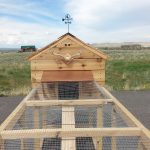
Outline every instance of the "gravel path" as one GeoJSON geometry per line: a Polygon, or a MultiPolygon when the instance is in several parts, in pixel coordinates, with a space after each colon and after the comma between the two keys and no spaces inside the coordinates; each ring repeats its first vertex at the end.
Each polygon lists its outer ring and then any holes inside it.
{"type": "Polygon", "coordinates": [[[118,98],[122,104],[125,104],[123,105],[127,107],[130,112],[136,116],[136,118],[140,120],[144,125],[146,127],[149,129],[150,129],[150,91],[118,91],[120,92],[116,91],[118,92],[112,92],[114,96],[118,98]]]}
{"type": "Polygon", "coordinates": [[[7,116],[11,113],[22,100],[23,98],[23,96],[14,96],[12,97],[0,97],[0,124],[5,120],[7,116]]]}
{"type": "MultiPolygon", "coordinates": [[[[146,127],[150,129],[150,91],[119,91],[115,92],[112,92],[114,96],[115,96],[131,111],[146,127]]],[[[0,123],[2,123],[5,119],[14,109],[21,101],[23,98],[23,96],[16,96],[14,97],[0,97],[0,123]]]]}

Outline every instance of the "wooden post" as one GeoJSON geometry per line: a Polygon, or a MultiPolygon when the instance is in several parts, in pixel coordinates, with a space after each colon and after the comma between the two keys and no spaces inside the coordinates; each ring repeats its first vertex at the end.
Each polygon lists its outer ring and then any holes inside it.
{"type": "Polygon", "coordinates": [[[88,110],[88,124],[89,126],[87,127],[92,128],[93,118],[92,119],[92,114],[91,110],[88,110]]]}
{"type": "MultiPolygon", "coordinates": [[[[20,126],[21,125],[23,129],[24,129],[28,128],[26,126],[26,118],[27,120],[26,116],[25,111],[21,117],[22,118],[20,122],[20,126]]],[[[27,150],[28,148],[26,146],[25,140],[23,139],[21,139],[21,150],[27,150]]]]}
{"type": "Polygon", "coordinates": [[[21,150],[27,150],[28,149],[25,139],[21,139],[21,150]]]}
{"type": "MultiPolygon", "coordinates": [[[[112,122],[112,127],[116,127],[116,114],[113,104],[112,106],[112,118],[111,116],[112,122]]],[[[111,148],[112,150],[116,150],[117,149],[116,146],[116,137],[112,137],[111,142],[112,147],[111,148]]]]}
{"type": "MultiPolygon", "coordinates": [[[[146,137],[145,135],[142,135],[139,140],[138,147],[137,149],[139,150],[143,149],[141,150],[149,150],[150,148],[150,143],[149,145],[150,141],[150,137],[146,137]]],[[[150,131],[149,134],[150,136],[150,131]]]]}
{"type": "Polygon", "coordinates": [[[83,93],[82,86],[83,83],[81,82],[79,82],[79,99],[82,99],[83,95],[81,94],[83,93]]]}
{"type": "MultiPolygon", "coordinates": [[[[73,130],[71,129],[75,128],[75,124],[74,111],[74,107],[63,107],[62,110],[62,129],[68,129],[73,130]]],[[[62,138],[62,143],[61,150],[74,150],[76,149],[75,142],[75,137],[69,137],[65,138],[62,138]]]]}
{"type": "Polygon", "coordinates": [[[38,90],[37,88],[37,93],[40,100],[44,100],[45,98],[43,94],[44,94],[43,91],[43,85],[41,85],[40,85],[38,90]],[[42,87],[42,91],[41,89],[42,87]]]}
{"type": "Polygon", "coordinates": [[[59,98],[59,92],[58,89],[59,91],[58,86],[59,86],[57,81],[55,84],[55,91],[57,101],[59,98]]]}
{"type": "MultiPolygon", "coordinates": [[[[103,126],[103,111],[102,107],[104,106],[100,105],[97,107],[97,128],[102,128],[103,126]]],[[[102,150],[103,148],[103,137],[100,137],[96,138],[96,150],[102,150]]]]}
{"type": "Polygon", "coordinates": [[[142,144],[142,139],[140,138],[138,142],[138,145],[137,150],[140,150],[144,148],[144,146],[142,144]]]}
{"type": "Polygon", "coordinates": [[[42,110],[42,127],[43,129],[47,128],[47,111],[48,111],[47,107],[44,107],[42,110]]]}
{"type": "MultiPolygon", "coordinates": [[[[34,129],[39,129],[39,107],[34,107],[34,129]]],[[[41,144],[42,146],[40,139],[41,138],[35,138],[34,141],[34,150],[41,150],[41,144]]]]}
{"type": "Polygon", "coordinates": [[[0,150],[4,150],[5,148],[4,144],[4,140],[0,137],[0,150]]]}
{"type": "MultiPolygon", "coordinates": [[[[45,129],[47,128],[47,111],[48,111],[47,107],[45,107],[41,110],[42,114],[42,128],[45,129]]],[[[41,138],[40,143],[40,147],[42,147],[44,139],[45,138],[41,138]]]]}

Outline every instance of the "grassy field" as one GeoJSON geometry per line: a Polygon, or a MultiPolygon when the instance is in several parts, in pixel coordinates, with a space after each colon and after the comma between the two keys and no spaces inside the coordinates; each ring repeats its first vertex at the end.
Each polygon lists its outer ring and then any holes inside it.
{"type": "Polygon", "coordinates": [[[135,51],[129,50],[124,50],[120,51],[103,51],[109,55],[109,61],[107,62],[106,77],[106,83],[107,87],[111,90],[149,90],[150,88],[150,50],[133,50],[135,51]]]}
{"type": "MultiPolygon", "coordinates": [[[[106,66],[106,86],[111,90],[146,90],[150,89],[150,50],[136,50],[138,51],[126,50],[118,51],[112,50],[114,51],[103,51],[108,54],[109,58],[109,59],[106,66]]],[[[21,53],[12,52],[8,53],[0,53],[0,96],[11,95],[24,95],[31,89],[30,74],[30,65],[28,61],[25,59],[32,53],[21,53]]]]}
{"type": "Polygon", "coordinates": [[[30,89],[30,66],[29,62],[25,59],[32,53],[24,53],[10,52],[8,53],[0,53],[0,96],[9,95],[25,95],[30,89]]]}

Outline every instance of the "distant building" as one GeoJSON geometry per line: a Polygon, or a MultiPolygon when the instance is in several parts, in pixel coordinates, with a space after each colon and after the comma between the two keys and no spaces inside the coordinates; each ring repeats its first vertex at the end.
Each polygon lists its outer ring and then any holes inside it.
{"type": "Polygon", "coordinates": [[[20,48],[19,52],[35,52],[37,50],[35,46],[33,45],[28,45],[26,46],[21,46],[21,50],[20,48]]]}
{"type": "Polygon", "coordinates": [[[142,48],[143,47],[139,44],[129,44],[125,45],[121,45],[121,49],[126,50],[141,50],[142,48]]]}

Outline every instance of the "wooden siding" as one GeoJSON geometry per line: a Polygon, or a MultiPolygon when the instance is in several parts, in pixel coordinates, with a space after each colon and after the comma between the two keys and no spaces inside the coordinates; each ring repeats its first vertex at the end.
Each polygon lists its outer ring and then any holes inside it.
{"type": "Polygon", "coordinates": [[[43,73],[43,71],[59,71],[63,70],[70,71],[72,70],[77,71],[81,70],[83,71],[85,70],[92,71],[94,80],[98,82],[99,84],[104,85],[105,83],[105,61],[107,61],[96,54],[83,47],[79,44],[74,42],[73,40],[67,39],[60,43],[56,44],[55,47],[51,48],[48,48],[35,57],[35,59],[31,60],[31,77],[32,87],[36,87],[41,81],[43,73]],[[80,58],[76,58],[69,63],[65,63],[62,59],[61,57],[53,55],[53,51],[57,51],[55,52],[62,54],[66,54],[68,53],[72,55],[78,52],[81,52],[80,58]],[[69,43],[72,45],[68,46],[65,46],[65,43],[69,43]]]}

